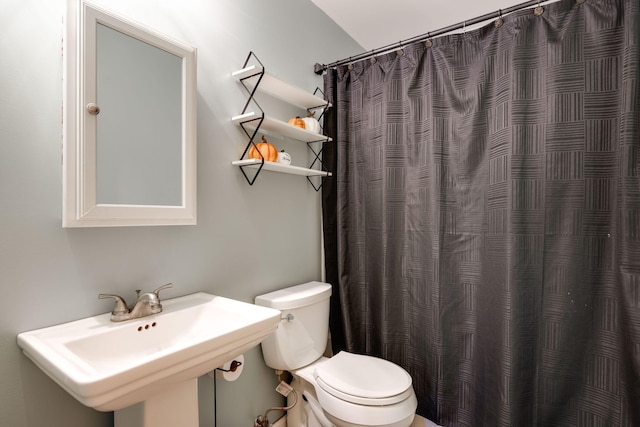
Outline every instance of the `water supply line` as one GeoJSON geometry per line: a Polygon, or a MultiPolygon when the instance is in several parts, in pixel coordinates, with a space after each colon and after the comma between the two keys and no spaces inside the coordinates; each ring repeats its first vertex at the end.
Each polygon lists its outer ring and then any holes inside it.
{"type": "Polygon", "coordinates": [[[254,427],[268,427],[269,425],[268,414],[273,411],[283,411],[285,412],[291,409],[296,405],[298,398],[297,392],[292,389],[291,392],[293,395],[294,400],[292,404],[288,406],[284,407],[272,407],[267,410],[264,415],[258,415],[254,423],[254,427]]]}
{"type": "MultiPolygon", "coordinates": [[[[298,399],[298,395],[296,391],[288,384],[282,380],[276,389],[276,391],[285,397],[288,397],[289,393],[293,395],[293,403],[288,406],[284,407],[272,407],[267,410],[264,415],[258,415],[254,422],[254,427],[269,427],[269,421],[268,416],[270,412],[275,411],[281,411],[285,412],[293,408],[297,403],[298,399]]],[[[283,372],[276,369],[276,373],[280,379],[283,372]]]]}

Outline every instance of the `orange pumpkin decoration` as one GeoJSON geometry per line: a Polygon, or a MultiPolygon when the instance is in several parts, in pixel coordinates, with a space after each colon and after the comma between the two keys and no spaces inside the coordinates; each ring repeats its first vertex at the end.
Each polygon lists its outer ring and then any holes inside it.
{"type": "Polygon", "coordinates": [[[291,118],[288,122],[288,124],[304,129],[305,129],[306,125],[304,120],[298,116],[294,118],[291,118]]]}
{"type": "Polygon", "coordinates": [[[276,162],[278,158],[278,151],[275,146],[269,143],[263,135],[262,138],[262,142],[252,145],[249,153],[249,157],[255,159],[261,160],[264,158],[265,161],[276,162]]]}

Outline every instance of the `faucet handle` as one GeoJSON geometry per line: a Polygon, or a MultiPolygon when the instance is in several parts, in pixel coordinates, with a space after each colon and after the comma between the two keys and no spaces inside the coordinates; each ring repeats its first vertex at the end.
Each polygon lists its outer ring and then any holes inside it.
{"type": "Polygon", "coordinates": [[[156,295],[157,296],[159,297],[159,293],[160,291],[166,289],[171,288],[173,287],[172,283],[169,283],[162,286],[161,286],[153,291],[156,295]]]}
{"type": "Polygon", "coordinates": [[[115,300],[115,304],[114,308],[112,312],[114,315],[127,313],[129,310],[125,301],[122,297],[112,294],[99,294],[98,299],[112,298],[115,300]]]}

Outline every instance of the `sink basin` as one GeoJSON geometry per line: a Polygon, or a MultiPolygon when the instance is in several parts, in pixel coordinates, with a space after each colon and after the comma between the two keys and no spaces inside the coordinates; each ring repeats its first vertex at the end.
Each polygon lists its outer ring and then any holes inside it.
{"type": "Polygon", "coordinates": [[[205,374],[256,345],[276,329],[280,319],[280,311],[205,293],[197,293],[163,301],[163,313],[124,322],[110,322],[110,313],[19,334],[17,340],[25,355],[63,388],[83,404],[101,411],[119,410],[145,400],[164,389],[205,374]]]}

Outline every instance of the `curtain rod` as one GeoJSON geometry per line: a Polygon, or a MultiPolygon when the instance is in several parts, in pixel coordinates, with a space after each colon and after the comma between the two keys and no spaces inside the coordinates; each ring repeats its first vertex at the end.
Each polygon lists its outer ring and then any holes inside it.
{"type": "MultiPolygon", "coordinates": [[[[375,56],[390,51],[399,49],[403,46],[409,44],[423,41],[472,25],[496,18],[500,18],[505,15],[519,10],[534,6],[540,7],[542,3],[551,3],[548,1],[544,2],[540,0],[533,0],[490,13],[468,20],[442,28],[438,30],[417,36],[391,44],[360,54],[331,63],[327,65],[316,63],[313,70],[317,74],[321,74],[328,69],[375,56]]],[[[580,4],[585,0],[575,0],[580,4]]],[[[542,10],[538,13],[541,14],[542,10]]]]}

